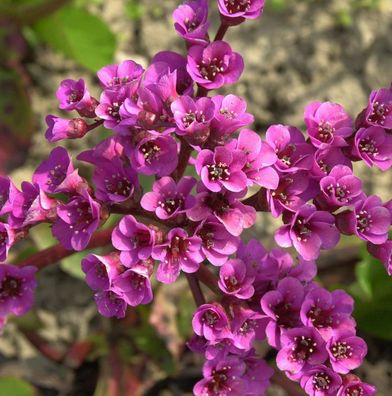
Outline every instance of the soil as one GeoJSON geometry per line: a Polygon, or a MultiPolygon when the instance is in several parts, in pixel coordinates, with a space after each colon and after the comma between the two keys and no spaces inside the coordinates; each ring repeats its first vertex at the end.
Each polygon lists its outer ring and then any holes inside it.
{"type": "MultiPolygon", "coordinates": [[[[335,16],[349,1],[297,1],[287,0],[287,7],[279,12],[268,8],[261,19],[231,29],[226,37],[234,49],[241,52],[246,62],[246,68],[240,83],[224,90],[246,97],[249,109],[256,117],[255,129],[262,134],[272,123],[285,123],[303,127],[303,108],[309,102],[315,100],[331,100],[341,104],[355,116],[366,104],[368,95],[372,89],[389,86],[392,79],[392,5],[390,1],[381,2],[380,8],[354,10],[352,26],[341,26],[335,16]]],[[[90,291],[82,281],[68,275],[55,265],[44,270],[40,276],[35,311],[44,325],[38,334],[61,349],[75,341],[82,340],[92,331],[103,324],[97,316],[90,291]]],[[[11,322],[0,341],[0,375],[19,375],[41,387],[42,395],[81,396],[92,395],[98,370],[97,362],[87,363],[77,370],[42,357],[11,322]]],[[[114,0],[91,5],[92,10],[104,18],[119,38],[116,60],[133,59],[146,66],[155,52],[167,49],[183,51],[183,45],[171,27],[171,12],[178,2],[171,0],[161,1],[143,0],[144,14],[140,21],[131,21],[124,16],[125,0],[114,0]]],[[[33,82],[31,93],[33,106],[39,127],[29,157],[24,166],[14,171],[13,176],[18,180],[28,178],[38,161],[52,149],[43,139],[44,116],[55,111],[57,104],[54,94],[57,85],[64,78],[85,78],[91,88],[97,83],[95,79],[71,61],[43,46],[35,48],[33,58],[26,66],[33,82]]],[[[359,373],[368,381],[378,386],[380,396],[390,396],[392,385],[392,344],[367,337],[369,345],[369,355],[359,373]]],[[[199,370],[194,370],[165,381],[145,395],[186,395],[199,370]]],[[[392,186],[392,178],[364,167],[356,169],[365,180],[367,191],[376,193],[389,200],[392,186]]],[[[267,216],[260,216],[259,224],[246,236],[261,238],[269,245],[272,231],[277,224],[267,216]]],[[[92,143],[88,137],[81,143],[68,143],[68,147],[75,151],[92,143]]],[[[284,396],[288,394],[275,385],[269,394],[284,396]]],[[[217,27],[218,17],[213,14],[213,25],[217,27]]],[[[337,270],[337,278],[345,276],[345,272],[337,270]]]]}

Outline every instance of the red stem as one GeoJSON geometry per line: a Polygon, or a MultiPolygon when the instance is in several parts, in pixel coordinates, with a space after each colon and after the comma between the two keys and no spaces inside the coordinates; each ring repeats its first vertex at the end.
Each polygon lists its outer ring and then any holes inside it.
{"type": "Polygon", "coordinates": [[[223,22],[221,22],[221,23],[214,39],[214,41],[222,40],[224,37],[229,27],[229,25],[228,25],[223,22]]]}
{"type": "Polygon", "coordinates": [[[196,304],[198,307],[206,303],[205,298],[200,286],[199,282],[195,274],[192,274],[186,273],[186,277],[192,293],[194,299],[196,304]]]}
{"type": "Polygon", "coordinates": [[[175,180],[178,181],[183,175],[185,171],[189,161],[189,159],[193,150],[193,149],[185,140],[181,139],[181,145],[179,157],[179,163],[176,171],[175,172],[175,180]]]}
{"type": "MultiPolygon", "coordinates": [[[[21,262],[16,265],[21,267],[28,266],[35,266],[40,270],[51,264],[56,262],[69,256],[75,253],[75,251],[65,249],[61,244],[57,244],[41,251],[33,255],[21,262]]],[[[108,245],[111,241],[111,236],[114,226],[113,227],[100,231],[96,232],[91,238],[89,243],[86,249],[90,249],[104,246],[108,245]]]]}

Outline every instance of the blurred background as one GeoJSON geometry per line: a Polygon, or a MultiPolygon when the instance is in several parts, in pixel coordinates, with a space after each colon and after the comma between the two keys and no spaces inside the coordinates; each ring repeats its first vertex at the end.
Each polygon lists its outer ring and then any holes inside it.
{"type": "MultiPolygon", "coordinates": [[[[0,396],[56,395],[61,396],[111,396],[130,395],[173,396],[189,394],[200,375],[201,361],[187,352],[184,343],[190,334],[190,320],[194,306],[185,281],[168,287],[160,286],[152,306],[135,310],[123,321],[115,322],[98,317],[91,292],[83,282],[79,266],[81,255],[77,254],[57,265],[47,268],[40,275],[35,309],[25,317],[12,320],[0,340],[0,396]]],[[[53,147],[44,140],[46,114],[59,114],[55,92],[61,80],[84,78],[93,95],[99,91],[95,72],[104,65],[131,58],[145,67],[156,52],[163,50],[184,51],[184,46],[172,27],[171,12],[181,1],[167,0],[0,0],[0,174],[10,174],[17,183],[29,179],[34,169],[53,147]]],[[[285,123],[303,127],[303,108],[311,100],[330,100],[340,103],[354,116],[364,108],[371,89],[389,86],[392,80],[392,1],[385,0],[267,0],[263,18],[230,29],[225,39],[245,57],[246,69],[239,83],[225,90],[245,97],[256,121],[253,129],[262,134],[272,123],[285,123]]],[[[392,387],[392,281],[386,277],[381,264],[369,258],[363,246],[347,237],[336,252],[321,257],[319,279],[325,286],[331,288],[344,287],[356,297],[356,316],[360,332],[370,345],[368,357],[360,372],[364,379],[376,385],[381,396],[390,396],[392,387]]],[[[365,181],[367,193],[377,193],[385,200],[391,197],[392,177],[358,166],[357,171],[365,181]]],[[[54,243],[47,228],[39,226],[11,257],[14,261],[54,243]]],[[[267,246],[272,244],[271,232],[277,225],[267,216],[260,216],[258,223],[245,237],[262,239],[267,246]]],[[[79,141],[63,144],[75,153],[94,144],[105,131],[98,132],[79,141]]],[[[270,395],[288,395],[282,378],[276,377],[270,395]]],[[[213,34],[219,22],[215,7],[211,17],[213,34]]],[[[273,356],[261,347],[260,352],[273,362],[273,356]]]]}

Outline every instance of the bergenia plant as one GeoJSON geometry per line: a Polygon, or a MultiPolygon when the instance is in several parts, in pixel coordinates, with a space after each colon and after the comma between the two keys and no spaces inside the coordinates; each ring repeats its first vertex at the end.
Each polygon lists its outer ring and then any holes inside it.
{"type": "Polygon", "coordinates": [[[392,165],[392,86],[372,91],[368,103],[355,121],[340,104],[316,101],[307,105],[304,112],[305,131],[291,125],[273,124],[265,131],[252,129],[253,116],[247,112],[246,99],[214,90],[237,83],[244,69],[244,61],[238,50],[223,40],[226,31],[241,23],[258,18],[263,12],[264,0],[217,0],[221,23],[214,39],[210,32],[208,1],[187,0],[173,12],[174,28],[186,45],[184,54],[167,51],[158,53],[146,68],[131,60],[103,67],[97,74],[102,92],[90,92],[83,79],[61,81],[56,92],[60,110],[73,114],[66,118],[48,114],[46,137],[49,142],[80,138],[102,126],[110,131],[111,136],[78,155],[78,159],[93,167],[90,181],[80,175],[66,149],[58,147],[38,166],[31,181],[25,181],[19,190],[8,177],[0,177],[0,321],[4,327],[7,317],[24,314],[32,307],[37,271],[74,252],[101,246],[110,246],[105,256],[86,253],[81,265],[100,314],[108,317],[123,318],[137,305],[153,301],[153,289],[158,283],[172,284],[180,277],[186,276],[196,305],[191,323],[195,334],[188,344],[189,349],[206,357],[201,378],[193,387],[195,396],[265,396],[274,372],[257,352],[259,343],[266,343],[277,353],[275,369],[283,372],[309,395],[372,396],[376,390],[351,372],[362,364],[367,351],[366,342],[356,335],[356,324],[353,318],[353,299],[343,290],[328,291],[316,282],[316,261],[323,250],[334,249],[343,233],[367,241],[369,253],[382,261],[391,275],[391,243],[388,236],[392,218],[390,205],[374,195],[367,196],[360,179],[353,171],[353,161],[363,161],[365,165],[387,171],[392,165]],[[40,223],[49,223],[59,244],[17,263],[5,264],[10,249],[40,223]],[[256,240],[245,243],[244,231],[255,224],[257,211],[281,218],[282,223],[274,235],[279,247],[268,251],[256,240]],[[112,213],[120,218],[114,227],[102,227],[112,213]],[[155,178],[150,189],[143,189],[145,177],[155,178]],[[297,259],[292,259],[285,249],[290,247],[297,259]]]}

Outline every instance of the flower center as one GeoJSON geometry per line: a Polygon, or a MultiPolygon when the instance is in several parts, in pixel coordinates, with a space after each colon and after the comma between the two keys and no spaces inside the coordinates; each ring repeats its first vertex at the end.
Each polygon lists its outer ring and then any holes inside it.
{"type": "Polygon", "coordinates": [[[308,359],[314,352],[317,345],[317,343],[310,337],[300,336],[302,337],[295,337],[294,340],[296,344],[291,354],[290,359],[293,361],[301,360],[302,361],[308,360],[308,359]]]}
{"type": "Polygon", "coordinates": [[[187,112],[182,119],[183,123],[185,128],[188,128],[193,122],[204,123],[206,120],[203,110],[197,110],[194,112],[187,112]]]}
{"type": "Polygon", "coordinates": [[[277,152],[278,157],[281,162],[282,163],[288,167],[291,166],[292,162],[291,156],[296,150],[296,149],[295,145],[291,144],[289,144],[289,145],[279,152],[279,150],[278,149],[274,150],[277,152]]]}
{"type": "Polygon", "coordinates": [[[112,117],[118,119],[120,118],[119,115],[120,104],[117,102],[113,102],[107,109],[107,113],[112,117]]]}
{"type": "Polygon", "coordinates": [[[214,327],[219,318],[219,317],[214,311],[210,310],[209,310],[205,312],[202,318],[202,322],[209,326],[210,327],[214,327]]]}
{"type": "Polygon", "coordinates": [[[48,176],[47,185],[50,186],[59,186],[64,180],[66,176],[66,172],[64,168],[60,165],[56,165],[49,173],[48,176]]]}
{"type": "Polygon", "coordinates": [[[151,164],[153,160],[157,159],[161,150],[161,149],[155,142],[151,141],[145,143],[139,148],[142,153],[146,163],[151,164]]]}
{"type": "Polygon", "coordinates": [[[18,279],[10,276],[11,277],[6,277],[1,284],[0,291],[0,301],[4,301],[6,299],[10,297],[18,297],[21,295],[22,289],[22,279],[18,279]]]}
{"type": "Polygon", "coordinates": [[[323,310],[319,307],[315,306],[313,306],[308,312],[307,316],[311,321],[314,327],[319,328],[323,328],[331,326],[333,322],[331,310],[323,310]]]}
{"type": "Polygon", "coordinates": [[[133,289],[136,289],[140,291],[142,290],[146,280],[146,278],[139,274],[133,271],[130,277],[130,282],[132,286],[133,289]]]}
{"type": "Polygon", "coordinates": [[[126,197],[130,195],[132,191],[133,187],[131,183],[126,177],[121,175],[122,174],[116,173],[118,174],[113,174],[111,178],[107,178],[103,181],[105,181],[105,187],[108,193],[126,197]]]}
{"type": "Polygon", "coordinates": [[[220,162],[217,164],[207,165],[207,167],[209,175],[209,179],[213,181],[219,180],[223,180],[225,181],[229,180],[230,174],[230,172],[228,166],[224,163],[220,162]]]}
{"type": "Polygon", "coordinates": [[[172,240],[170,245],[169,246],[171,257],[176,260],[182,257],[184,257],[188,247],[189,243],[189,241],[185,238],[177,236],[175,236],[172,240]]]}
{"type": "Polygon", "coordinates": [[[312,233],[312,231],[308,228],[307,224],[308,224],[305,220],[301,219],[298,219],[295,224],[294,229],[298,241],[303,242],[307,242],[309,236],[310,237],[312,233]]]}
{"type": "Polygon", "coordinates": [[[361,210],[356,216],[357,222],[357,230],[360,232],[369,231],[369,230],[371,227],[373,222],[370,214],[365,210],[361,210]]]}
{"type": "Polygon", "coordinates": [[[328,122],[323,121],[319,123],[318,128],[318,137],[320,141],[325,142],[329,142],[332,138],[335,131],[335,128],[328,122]]]}
{"type": "Polygon", "coordinates": [[[72,90],[70,94],[68,95],[67,102],[70,104],[76,103],[80,101],[81,100],[83,96],[83,92],[79,90],[72,90]]]}
{"type": "Polygon", "coordinates": [[[330,386],[331,380],[331,378],[326,373],[322,372],[315,374],[312,381],[315,389],[319,391],[328,390],[330,386]]]}
{"type": "Polygon", "coordinates": [[[333,355],[337,360],[346,359],[352,356],[351,346],[346,343],[348,342],[338,342],[333,345],[331,350],[333,355]]]}
{"type": "Polygon", "coordinates": [[[163,200],[158,201],[158,205],[164,209],[169,215],[173,213],[177,210],[183,208],[184,201],[183,196],[179,196],[179,197],[169,197],[162,201],[163,200]]]}
{"type": "Polygon", "coordinates": [[[229,293],[230,292],[235,292],[239,287],[239,283],[237,279],[234,275],[231,275],[224,278],[225,285],[229,293]]]}
{"type": "Polygon", "coordinates": [[[368,154],[370,156],[375,156],[377,155],[379,151],[376,145],[376,141],[368,137],[366,137],[359,142],[359,148],[360,152],[368,154]]]}
{"type": "Polygon", "coordinates": [[[249,10],[251,4],[251,0],[225,0],[224,2],[228,12],[231,14],[241,12],[245,12],[249,10]]]}
{"type": "Polygon", "coordinates": [[[213,81],[217,75],[218,74],[224,72],[225,68],[224,62],[222,59],[214,58],[211,60],[210,58],[208,61],[204,60],[202,60],[201,64],[197,66],[201,75],[204,79],[209,81],[213,81]]]}
{"type": "Polygon", "coordinates": [[[327,187],[327,189],[329,192],[329,193],[334,195],[338,201],[343,202],[347,202],[350,200],[346,197],[350,194],[350,190],[347,189],[347,187],[338,183],[335,186],[331,184],[327,187]]]}
{"type": "Polygon", "coordinates": [[[348,387],[345,392],[345,396],[363,396],[364,394],[363,388],[358,385],[354,385],[348,387]]]}
{"type": "Polygon", "coordinates": [[[387,117],[391,110],[391,107],[384,103],[380,103],[377,101],[373,103],[372,110],[371,114],[368,117],[368,122],[375,123],[382,125],[384,125],[386,117],[387,117]]]}

